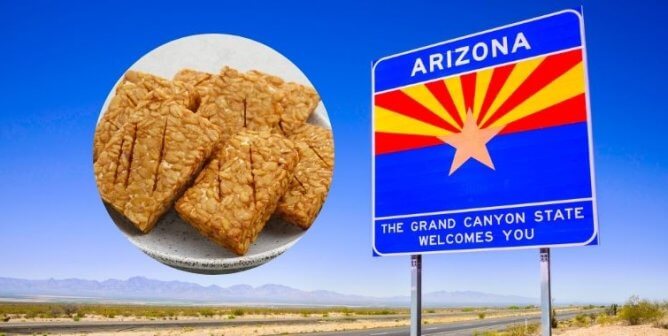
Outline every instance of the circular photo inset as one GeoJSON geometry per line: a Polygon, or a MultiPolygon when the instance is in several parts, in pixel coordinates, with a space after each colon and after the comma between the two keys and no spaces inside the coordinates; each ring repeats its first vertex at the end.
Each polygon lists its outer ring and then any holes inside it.
{"type": "Polygon", "coordinates": [[[297,242],[312,225],[327,197],[334,167],[333,138],[327,112],[316,91],[302,72],[285,57],[266,45],[238,36],[218,34],[205,34],[185,37],[165,44],[148,53],[131,66],[111,90],[101,110],[94,138],[93,161],[97,186],[101,197],[112,219],[133,244],[158,261],[181,270],[210,274],[238,272],[261,265],[281,254],[297,242]]]}

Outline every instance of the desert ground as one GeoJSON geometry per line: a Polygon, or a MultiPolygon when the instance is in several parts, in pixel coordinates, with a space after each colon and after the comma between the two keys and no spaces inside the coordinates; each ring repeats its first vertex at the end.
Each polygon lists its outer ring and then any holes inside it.
{"type": "MultiPolygon", "coordinates": [[[[115,305],[30,304],[8,304],[0,304],[0,321],[0,335],[11,326],[36,326],[32,331],[46,332],[50,335],[108,335],[112,329],[115,335],[128,336],[183,335],[261,335],[294,334],[403,327],[409,324],[408,310],[403,308],[360,308],[338,307],[310,308],[199,307],[115,305]],[[99,329],[103,324],[108,325],[103,329],[99,329]],[[159,324],[159,328],[150,327],[159,324]],[[61,328],[65,325],[71,326],[67,328],[61,328]]],[[[423,321],[426,326],[447,324],[465,321],[486,321],[502,318],[536,317],[538,311],[536,306],[512,306],[508,307],[424,309],[423,321]]],[[[583,309],[582,307],[564,307],[558,310],[561,314],[571,313],[583,309]]]]}
{"type": "Polygon", "coordinates": [[[621,325],[605,326],[595,325],[595,326],[570,330],[556,334],[559,336],[668,336],[668,329],[657,328],[651,325],[643,325],[631,326],[621,325]]]}
{"type": "MultiPolygon", "coordinates": [[[[198,336],[285,335],[289,334],[358,335],[389,334],[404,335],[409,324],[408,310],[401,308],[299,307],[225,307],[118,305],[104,305],[37,303],[26,304],[0,303],[0,336],[19,334],[78,335],[102,336],[112,334],[122,336],[198,336]]],[[[423,313],[424,330],[440,335],[520,336],[538,335],[537,323],[540,312],[536,306],[510,307],[447,308],[425,309],[423,313]]],[[[563,306],[556,310],[560,326],[554,330],[557,336],[591,336],[595,335],[636,336],[668,336],[668,314],[652,323],[630,326],[618,315],[608,315],[605,306],[563,306]]]]}

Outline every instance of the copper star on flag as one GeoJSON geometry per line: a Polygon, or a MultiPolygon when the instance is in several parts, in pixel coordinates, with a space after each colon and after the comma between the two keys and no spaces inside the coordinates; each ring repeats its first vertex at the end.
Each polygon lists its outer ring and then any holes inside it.
{"type": "Polygon", "coordinates": [[[470,108],[467,112],[461,132],[452,134],[447,136],[438,136],[439,139],[455,148],[456,151],[450,168],[449,175],[451,175],[467,161],[472,158],[478,161],[491,169],[495,169],[493,162],[486,146],[489,141],[501,131],[503,127],[495,127],[481,128],[477,123],[470,108]]]}

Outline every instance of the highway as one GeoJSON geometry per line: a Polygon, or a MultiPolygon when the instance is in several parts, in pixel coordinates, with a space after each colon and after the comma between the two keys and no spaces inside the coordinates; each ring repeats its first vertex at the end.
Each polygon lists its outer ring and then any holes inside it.
{"type": "MultiPolygon", "coordinates": [[[[525,317],[513,317],[493,318],[481,320],[475,320],[442,324],[434,325],[424,325],[422,331],[422,335],[439,336],[468,336],[472,335],[474,331],[498,330],[514,324],[531,323],[539,322],[541,315],[532,315],[525,317]]],[[[303,334],[301,335],[316,336],[410,336],[408,325],[405,327],[372,329],[364,330],[356,330],[333,332],[326,332],[303,334]]],[[[582,312],[572,312],[557,315],[558,319],[563,320],[572,318],[582,312]]]]}

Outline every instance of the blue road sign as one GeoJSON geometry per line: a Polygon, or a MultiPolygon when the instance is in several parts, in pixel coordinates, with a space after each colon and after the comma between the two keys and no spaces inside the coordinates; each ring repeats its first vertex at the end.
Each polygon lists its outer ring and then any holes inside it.
{"type": "Polygon", "coordinates": [[[565,10],[525,21],[382,58],[375,62],[372,70],[373,128],[372,244],[375,255],[390,255],[587,245],[597,244],[598,231],[583,18],[579,10],[565,10]]]}

